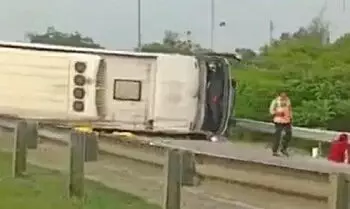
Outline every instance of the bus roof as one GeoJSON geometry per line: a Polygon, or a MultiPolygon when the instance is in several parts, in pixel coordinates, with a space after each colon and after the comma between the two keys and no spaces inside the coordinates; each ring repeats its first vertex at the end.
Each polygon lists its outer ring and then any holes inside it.
{"type": "Polygon", "coordinates": [[[18,48],[25,49],[30,49],[48,51],[54,51],[80,53],[99,54],[110,55],[129,56],[138,57],[153,58],[161,56],[168,56],[172,55],[185,56],[185,55],[176,54],[154,53],[143,52],[125,51],[112,50],[104,49],[88,48],[82,47],[78,47],[64,46],[47,44],[35,43],[16,42],[2,41],[0,39],[0,47],[18,48]]]}

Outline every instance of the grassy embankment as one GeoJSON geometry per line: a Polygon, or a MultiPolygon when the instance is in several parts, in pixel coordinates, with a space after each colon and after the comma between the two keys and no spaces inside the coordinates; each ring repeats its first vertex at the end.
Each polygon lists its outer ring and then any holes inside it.
{"type": "Polygon", "coordinates": [[[9,209],[78,209],[159,209],[160,207],[148,203],[139,198],[120,191],[109,189],[97,183],[86,181],[86,197],[84,203],[80,201],[67,199],[67,178],[59,172],[44,169],[29,165],[28,170],[29,175],[23,178],[15,179],[11,177],[11,155],[9,154],[0,152],[0,208],[9,209]]]}

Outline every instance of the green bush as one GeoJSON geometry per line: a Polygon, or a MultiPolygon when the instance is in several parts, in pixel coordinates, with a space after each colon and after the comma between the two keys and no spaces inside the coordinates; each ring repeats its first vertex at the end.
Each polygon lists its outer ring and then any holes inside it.
{"type": "Polygon", "coordinates": [[[254,60],[248,65],[237,69],[233,69],[233,74],[236,78],[238,82],[237,98],[236,105],[236,113],[237,117],[248,118],[266,121],[272,120],[268,113],[268,108],[271,101],[281,89],[287,91],[292,101],[293,106],[294,124],[298,126],[313,127],[318,127],[338,130],[349,131],[350,129],[346,124],[350,124],[350,35],[345,35],[334,43],[323,46],[316,42],[307,43],[302,40],[295,40],[285,41],[275,46],[269,47],[267,53],[254,60]]]}

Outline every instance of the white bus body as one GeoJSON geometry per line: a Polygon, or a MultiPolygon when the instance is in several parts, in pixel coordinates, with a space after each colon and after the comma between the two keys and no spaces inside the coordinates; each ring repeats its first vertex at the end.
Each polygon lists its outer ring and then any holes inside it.
{"type": "MultiPolygon", "coordinates": [[[[96,128],[135,131],[170,132],[186,133],[193,132],[212,132],[218,134],[224,134],[227,130],[227,125],[231,112],[230,108],[232,100],[231,94],[232,88],[230,84],[230,71],[226,62],[221,59],[217,58],[219,76],[213,79],[209,78],[213,71],[209,71],[209,61],[205,58],[173,54],[131,52],[94,49],[26,43],[6,42],[0,42],[0,48],[12,48],[49,54],[54,53],[62,53],[69,54],[84,53],[91,56],[96,54],[104,59],[106,66],[104,70],[94,71],[95,75],[90,75],[93,80],[100,80],[100,85],[94,89],[94,85],[86,92],[90,104],[99,103],[98,111],[89,108],[83,113],[89,116],[95,116],[96,120],[92,121],[92,125],[96,128]],[[220,105],[212,104],[208,89],[209,83],[214,83],[219,80],[217,87],[221,101],[220,105]],[[215,120],[210,118],[209,106],[213,106],[220,112],[215,123],[216,128],[211,128],[215,120]]],[[[55,93],[51,90],[44,93],[49,94],[55,93]]],[[[27,71],[33,71],[28,66],[27,71]]]]}
{"type": "MultiPolygon", "coordinates": [[[[86,100],[85,105],[85,111],[79,112],[73,110],[73,101],[74,103],[73,90],[74,64],[78,62],[82,62],[86,63],[86,69],[84,73],[86,77],[95,77],[99,64],[102,59],[98,55],[76,54],[71,54],[59,52],[49,52],[17,49],[11,48],[0,48],[0,114],[24,118],[55,120],[94,120],[98,119],[95,106],[95,102],[86,100]]],[[[85,87],[90,96],[94,96],[95,92],[95,86],[91,84],[85,87]]]]}

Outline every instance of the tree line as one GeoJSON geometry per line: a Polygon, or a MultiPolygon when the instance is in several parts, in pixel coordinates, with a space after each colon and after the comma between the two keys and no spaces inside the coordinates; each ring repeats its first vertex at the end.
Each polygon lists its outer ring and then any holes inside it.
{"type": "Polygon", "coordinates": [[[298,126],[313,127],[343,131],[349,131],[350,113],[350,34],[346,34],[331,43],[329,39],[329,33],[328,24],[323,21],[320,17],[315,17],[307,27],[300,27],[295,33],[282,33],[281,36],[272,43],[261,48],[261,53],[253,59],[247,64],[235,70],[239,84],[237,100],[237,116],[259,120],[269,121],[272,118],[268,114],[267,108],[271,99],[275,97],[279,91],[283,90],[288,92],[292,101],[293,107],[293,123],[298,126]]]}
{"type": "MultiPolygon", "coordinates": [[[[266,121],[270,121],[271,117],[268,113],[268,107],[271,100],[282,90],[287,91],[292,101],[293,106],[294,124],[299,126],[314,127],[343,131],[350,131],[349,125],[350,119],[350,33],[344,35],[331,43],[329,39],[329,25],[319,17],[315,17],[308,25],[301,27],[293,33],[285,32],[269,44],[261,47],[258,53],[248,48],[239,48],[235,50],[243,57],[243,63],[233,66],[232,71],[237,80],[238,85],[236,107],[236,116],[240,117],[266,121]]],[[[187,31],[183,34],[168,30],[164,34],[163,41],[144,44],[141,50],[145,52],[157,52],[191,54],[210,51],[191,39],[191,31],[187,31]]],[[[30,42],[96,48],[104,48],[91,38],[84,36],[79,32],[69,33],[58,32],[54,27],[49,27],[45,33],[28,33],[27,37],[30,42]]]]}

